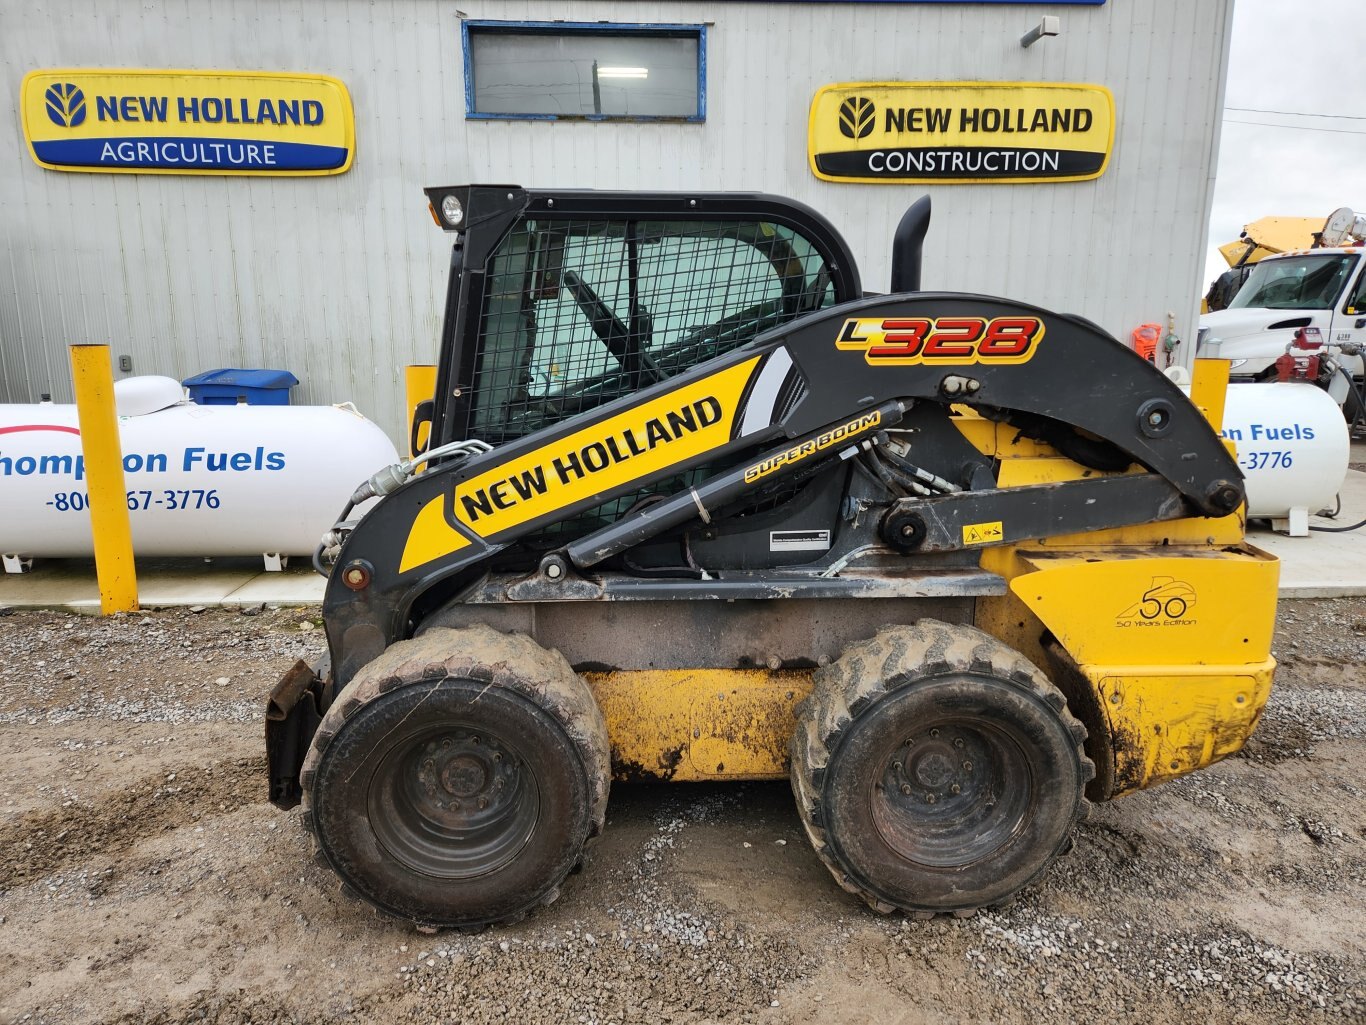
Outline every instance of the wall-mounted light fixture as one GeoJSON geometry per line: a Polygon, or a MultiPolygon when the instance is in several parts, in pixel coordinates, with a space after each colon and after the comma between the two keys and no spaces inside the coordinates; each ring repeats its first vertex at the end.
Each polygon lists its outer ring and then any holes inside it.
{"type": "Polygon", "coordinates": [[[1027,48],[1045,36],[1057,36],[1060,31],[1060,20],[1058,16],[1045,15],[1041,19],[1039,25],[1032,29],[1020,38],[1021,46],[1027,48]]]}

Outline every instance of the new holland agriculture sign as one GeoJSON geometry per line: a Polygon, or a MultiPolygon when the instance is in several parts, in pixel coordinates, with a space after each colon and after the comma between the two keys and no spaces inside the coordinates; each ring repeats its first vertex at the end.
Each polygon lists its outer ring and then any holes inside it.
{"type": "Polygon", "coordinates": [[[810,112],[808,153],[812,172],[824,180],[851,182],[992,182],[1082,181],[1099,177],[1105,170],[1114,139],[1114,107],[1112,93],[1103,86],[1075,84],[964,82],[841,83],[822,87],[815,96],[810,112]]]}
{"type": "Polygon", "coordinates": [[[21,106],[24,131],[33,160],[45,168],[68,171],[197,174],[283,175],[290,176],[339,174],[350,168],[354,155],[354,117],[349,93],[341,81],[326,76],[267,72],[148,70],[55,69],[30,72],[23,80],[21,106]]]}

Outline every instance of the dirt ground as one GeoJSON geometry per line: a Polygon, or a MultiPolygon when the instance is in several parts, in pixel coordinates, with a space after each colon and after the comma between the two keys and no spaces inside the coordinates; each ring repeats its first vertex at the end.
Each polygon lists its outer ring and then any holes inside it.
{"type": "Polygon", "coordinates": [[[1276,650],[1283,663],[1265,720],[1244,753],[1205,772],[1099,808],[1080,829],[1075,850],[1007,910],[923,923],[873,915],[836,888],[803,839],[786,785],[614,786],[606,834],[557,904],[517,926],[475,935],[420,935],[384,922],[340,896],[331,874],[315,866],[297,819],[266,804],[260,711],[265,691],[292,659],[321,652],[314,610],[159,612],[102,620],[49,612],[0,613],[0,1023],[543,1022],[1141,1023],[1366,1023],[1366,599],[1283,602],[1276,650]]]}

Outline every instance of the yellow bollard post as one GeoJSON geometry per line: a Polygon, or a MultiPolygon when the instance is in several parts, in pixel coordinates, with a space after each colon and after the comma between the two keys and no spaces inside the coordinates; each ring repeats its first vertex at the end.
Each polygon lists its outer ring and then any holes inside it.
{"type": "Polygon", "coordinates": [[[430,420],[424,422],[424,426],[417,431],[413,432],[413,419],[418,405],[424,401],[430,400],[434,397],[437,369],[434,365],[406,365],[405,370],[405,393],[407,413],[407,422],[409,429],[408,458],[412,458],[416,453],[412,448],[415,441],[419,452],[426,449],[431,426],[430,420]]]}
{"type": "Polygon", "coordinates": [[[1209,358],[1197,358],[1194,363],[1192,382],[1190,393],[1192,401],[1203,413],[1216,432],[1222,431],[1229,375],[1229,364],[1228,360],[1209,358]]]}
{"type": "Polygon", "coordinates": [[[88,490],[88,508],[90,514],[102,615],[138,610],[136,577],[113,385],[112,368],[108,346],[101,343],[70,344],[73,379],[88,490]]]}

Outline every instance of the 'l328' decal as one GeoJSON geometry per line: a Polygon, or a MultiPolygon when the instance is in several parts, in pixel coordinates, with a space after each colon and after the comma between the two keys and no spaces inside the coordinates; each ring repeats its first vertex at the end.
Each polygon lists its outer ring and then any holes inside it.
{"type": "Polygon", "coordinates": [[[851,318],[846,320],[836,340],[836,347],[843,350],[861,350],[870,365],[940,364],[945,365],[963,365],[981,363],[1020,364],[1032,358],[1044,334],[1044,324],[1035,317],[1004,317],[989,319],[977,317],[943,317],[939,318],[851,318]]]}

